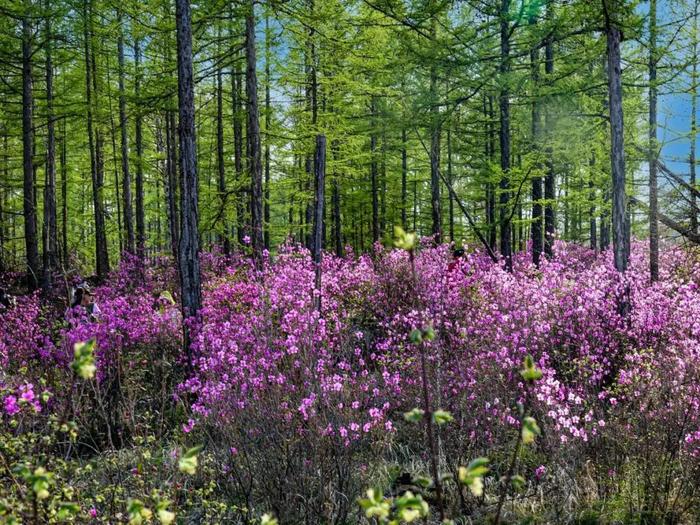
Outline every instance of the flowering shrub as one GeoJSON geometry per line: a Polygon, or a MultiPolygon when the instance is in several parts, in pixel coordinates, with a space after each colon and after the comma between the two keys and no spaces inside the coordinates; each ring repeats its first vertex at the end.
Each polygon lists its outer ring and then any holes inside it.
{"type": "MultiPolygon", "coordinates": [[[[0,313],[0,419],[36,421],[58,415],[80,422],[78,436],[94,449],[125,447],[147,436],[205,439],[218,491],[240,504],[240,513],[269,511],[291,522],[343,522],[361,515],[354,501],[371,485],[390,491],[399,479],[439,478],[428,469],[459,479],[461,466],[480,456],[489,456],[490,474],[483,479],[483,491],[504,500],[503,515],[517,512],[518,497],[500,498],[500,479],[511,479],[525,499],[545,485],[554,500],[577,506],[604,494],[627,501],[626,507],[611,510],[623,521],[632,510],[656,516],[689,516],[690,508],[700,500],[700,301],[700,256],[691,250],[670,247],[662,254],[661,281],[649,283],[644,243],[634,243],[629,271],[623,276],[614,270],[610,254],[558,242],[555,259],[533,266],[527,254],[516,254],[511,274],[476,250],[453,262],[449,247],[424,242],[412,257],[405,249],[376,248],[371,255],[323,256],[321,290],[315,290],[315,267],[307,250],[287,245],[258,272],[243,255],[202,254],[203,306],[197,319],[191,319],[194,363],[190,371],[181,352],[182,326],[174,267],[163,260],[145,266],[129,257],[95,294],[100,313],[92,319],[79,307],[59,319],[34,295],[20,298],[18,306],[0,313]],[[450,414],[450,424],[435,426],[435,455],[427,451],[423,426],[407,424],[403,415],[423,405],[427,389],[434,413],[450,414]],[[95,379],[90,389],[80,387],[70,366],[74,343],[95,339],[95,379]],[[542,435],[512,463],[513,440],[531,425],[530,417],[542,435]],[[528,354],[542,377],[528,385],[519,372],[528,354]],[[416,345],[412,333],[431,333],[416,345]]],[[[458,483],[445,483],[446,515],[493,513],[487,499],[465,491],[458,483]]],[[[411,487],[412,503],[435,501],[433,484],[411,487]]],[[[376,489],[367,505],[379,509],[401,500],[399,492],[385,498],[376,489]]]]}

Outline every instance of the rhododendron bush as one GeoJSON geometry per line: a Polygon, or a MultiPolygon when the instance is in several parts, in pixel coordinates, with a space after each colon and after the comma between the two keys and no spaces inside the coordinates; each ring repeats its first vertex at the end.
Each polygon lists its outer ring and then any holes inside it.
{"type": "MultiPolygon", "coordinates": [[[[543,489],[549,494],[541,510],[555,516],[563,507],[583,509],[604,500],[611,515],[634,514],[691,516],[700,482],[700,259],[695,252],[670,246],[663,254],[660,282],[649,283],[644,245],[635,243],[629,272],[621,276],[614,268],[609,253],[598,254],[573,244],[556,243],[556,257],[535,268],[527,254],[516,255],[512,274],[476,250],[454,262],[449,245],[434,247],[426,239],[415,252],[377,247],[370,255],[323,258],[321,290],[315,290],[315,267],[307,250],[286,245],[258,271],[243,255],[203,254],[203,306],[197,318],[187,320],[192,333],[191,365],[182,351],[182,327],[175,273],[166,260],[144,266],[130,258],[95,292],[100,313],[90,318],[80,307],[58,316],[34,294],[3,314],[0,329],[0,417],[4,422],[50,418],[51,414],[86,421],[92,447],[127,447],[150,434],[181,442],[203,441],[222,499],[232,497],[241,513],[271,510],[293,522],[327,522],[360,519],[356,500],[365,487],[407,480],[415,493],[433,458],[442,473],[469,480],[471,494],[447,483],[444,488],[445,515],[489,516],[506,478],[515,486],[509,513],[543,489]],[[91,391],[70,378],[74,344],[94,339],[95,377],[91,391]],[[433,455],[420,421],[427,394],[436,425],[433,455]],[[463,466],[479,455],[490,457],[490,475],[480,463],[465,471],[463,466]],[[538,380],[525,381],[521,366],[531,358],[538,380]]],[[[374,491],[362,508],[380,508],[384,500],[374,491]]],[[[424,501],[431,501],[433,485],[428,483],[424,501]]]]}

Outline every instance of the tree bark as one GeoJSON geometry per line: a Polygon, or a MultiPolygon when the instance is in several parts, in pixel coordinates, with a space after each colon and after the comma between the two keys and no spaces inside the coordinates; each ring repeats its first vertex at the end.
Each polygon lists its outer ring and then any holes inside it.
{"type": "Polygon", "coordinates": [[[510,218],[511,212],[509,207],[510,195],[509,187],[510,183],[510,115],[509,92],[507,84],[507,78],[510,71],[510,32],[509,21],[510,0],[502,0],[500,16],[500,70],[502,84],[499,97],[500,121],[500,130],[499,134],[500,144],[500,154],[501,176],[499,185],[500,189],[500,251],[508,271],[512,271],[512,261],[511,226],[510,218]]]}
{"type": "Polygon", "coordinates": [[[87,130],[89,138],[89,145],[91,161],[92,190],[95,231],[96,272],[99,280],[104,280],[109,271],[109,264],[105,226],[103,198],[104,174],[104,163],[102,153],[102,139],[98,124],[93,122],[98,93],[96,75],[96,61],[94,55],[94,49],[91,54],[91,43],[94,39],[92,21],[92,5],[91,0],[84,0],[83,6],[84,16],[84,46],[86,73],[87,130]]]}
{"type": "MultiPolygon", "coordinates": [[[[181,234],[178,252],[179,273],[181,288],[183,316],[192,317],[197,315],[201,304],[201,281],[199,257],[198,210],[198,180],[196,146],[192,52],[192,38],[189,0],[176,0],[177,58],[179,129],[181,217],[181,234]]],[[[190,365],[192,361],[189,329],[184,324],[184,342],[190,365]]]]}
{"type": "Polygon", "coordinates": [[[118,10],[118,37],[117,41],[118,55],[118,79],[119,101],[119,119],[121,143],[122,192],[123,204],[123,219],[125,231],[125,248],[128,253],[135,254],[135,235],[133,223],[133,217],[131,187],[131,178],[129,166],[128,123],[126,109],[124,51],[123,22],[123,18],[120,10],[118,10]]]}
{"type": "Polygon", "coordinates": [[[46,10],[45,27],[46,79],[47,143],[44,198],[44,227],[43,250],[43,284],[46,289],[52,287],[52,274],[58,267],[58,246],[56,200],[56,170],[55,153],[56,147],[53,96],[52,30],[51,21],[50,0],[46,0],[45,5],[46,10]]]}
{"type": "Polygon", "coordinates": [[[404,126],[402,127],[401,136],[401,180],[401,224],[405,231],[408,227],[407,222],[407,208],[408,204],[407,199],[407,189],[408,167],[407,142],[407,132],[404,126]]]}
{"type": "MultiPolygon", "coordinates": [[[[439,245],[442,241],[442,218],[440,188],[440,137],[441,131],[437,89],[437,74],[434,64],[430,71],[430,94],[431,136],[430,160],[431,178],[431,196],[432,228],[431,232],[434,237],[434,242],[439,245]]],[[[433,20],[432,34],[434,38],[436,34],[436,27],[433,20]]]]}
{"type": "Polygon", "coordinates": [[[232,81],[233,121],[234,149],[234,169],[236,176],[237,191],[236,208],[237,238],[239,246],[243,246],[246,229],[245,202],[247,193],[244,180],[243,159],[243,128],[242,117],[243,113],[242,108],[242,75],[238,61],[231,71],[232,81]]]}
{"type": "MultiPolygon", "coordinates": [[[[693,4],[692,60],[691,71],[691,90],[690,88],[691,102],[690,145],[689,164],[689,169],[690,173],[689,182],[690,186],[697,191],[696,168],[696,149],[697,127],[697,100],[698,78],[698,0],[695,0],[693,4]]],[[[698,233],[698,225],[697,200],[696,191],[691,192],[691,202],[690,221],[691,229],[694,233],[698,233]]]]}
{"type": "MultiPolygon", "coordinates": [[[[34,142],[33,111],[34,102],[33,97],[32,49],[33,37],[29,12],[22,20],[22,131],[23,153],[23,200],[25,244],[27,268],[27,283],[30,290],[37,289],[40,269],[39,260],[37,230],[37,217],[35,187],[35,177],[33,164],[34,142]]],[[[31,2],[25,1],[28,10],[31,6],[31,2]]]]}
{"type": "Polygon", "coordinates": [[[178,261],[179,241],[179,227],[177,197],[178,180],[177,171],[177,147],[175,117],[173,111],[167,110],[165,115],[166,137],[166,187],[168,224],[169,235],[171,246],[171,251],[174,258],[178,261]]]}
{"type": "Polygon", "coordinates": [[[135,136],[136,158],[135,202],[136,214],[136,248],[138,256],[143,259],[145,252],[146,233],[145,228],[144,188],[143,171],[143,148],[142,125],[141,102],[141,47],[138,37],[134,42],[134,57],[135,67],[134,90],[134,97],[136,102],[135,117],[135,136]]]}
{"type": "Polygon", "coordinates": [[[372,210],[372,237],[373,243],[379,242],[381,235],[380,231],[379,212],[379,196],[378,173],[378,168],[376,156],[377,142],[377,138],[375,128],[376,101],[373,95],[370,104],[370,118],[371,122],[370,139],[370,170],[371,188],[372,210]]]}
{"type": "Polygon", "coordinates": [[[64,267],[69,265],[68,257],[68,197],[67,148],[67,141],[66,120],[65,115],[61,120],[62,125],[60,162],[61,168],[61,203],[62,207],[61,214],[61,224],[62,260],[64,267]]]}
{"type": "Polygon", "coordinates": [[[271,152],[270,148],[271,104],[270,86],[271,84],[270,65],[271,57],[271,36],[269,20],[269,15],[266,11],[265,22],[265,130],[266,136],[264,154],[265,161],[264,170],[264,245],[266,249],[270,250],[270,232],[271,228],[270,219],[270,202],[271,152]]]}
{"type": "MultiPolygon", "coordinates": [[[[533,96],[531,112],[531,130],[533,151],[538,159],[535,168],[536,173],[532,178],[531,184],[532,218],[531,227],[532,249],[532,262],[538,267],[543,249],[542,193],[542,179],[540,175],[542,168],[539,160],[541,140],[541,104],[538,92],[540,67],[539,60],[539,47],[535,44],[530,52],[531,77],[533,96]]],[[[534,15],[529,21],[532,26],[537,22],[534,15]]]]}
{"type": "MultiPolygon", "coordinates": [[[[554,167],[553,150],[550,144],[546,149],[546,171],[544,183],[544,196],[545,200],[544,219],[544,251],[547,258],[551,260],[554,256],[554,244],[556,228],[556,219],[554,210],[556,195],[556,183],[554,167]]],[[[545,45],[545,73],[550,83],[553,79],[554,67],[554,57],[553,38],[550,34],[547,38],[545,45]]],[[[552,99],[547,101],[545,113],[545,127],[547,131],[547,140],[549,144],[553,139],[552,131],[554,124],[552,99]]],[[[553,17],[553,1],[550,0],[547,5],[547,17],[550,21],[553,17]]]]}
{"type": "Polygon", "coordinates": [[[251,175],[251,218],[253,259],[257,269],[262,271],[264,242],[263,237],[263,209],[262,174],[259,121],[259,108],[257,94],[256,53],[254,0],[249,0],[247,6],[248,11],[246,15],[246,88],[247,102],[249,163],[251,175]]]}
{"type": "Polygon", "coordinates": [[[613,206],[612,217],[614,259],[615,267],[619,272],[625,272],[628,266],[629,256],[629,229],[627,211],[627,199],[625,187],[624,125],[623,118],[620,45],[621,39],[621,33],[616,21],[611,18],[617,14],[614,8],[615,0],[603,0],[606,11],[606,28],[608,75],[608,91],[610,118],[611,140],[611,163],[613,188],[612,193],[613,206]]]}
{"type": "Polygon", "coordinates": [[[221,69],[217,70],[216,79],[217,90],[216,94],[217,104],[217,115],[216,119],[217,129],[217,138],[216,147],[218,190],[220,202],[220,208],[219,243],[222,248],[225,255],[229,255],[230,251],[230,244],[228,235],[227,212],[226,214],[227,202],[227,190],[224,157],[224,138],[223,115],[223,97],[222,74],[221,69]]]}
{"type": "MultiPolygon", "coordinates": [[[[649,142],[648,146],[649,182],[649,258],[650,277],[653,283],[659,279],[659,242],[658,219],[658,203],[657,126],[657,37],[657,5],[656,0],[650,0],[649,7],[649,55],[648,59],[649,77],[649,142]]],[[[691,141],[691,159],[694,155],[694,141],[691,141]]],[[[691,113],[691,129],[694,121],[694,113],[691,113]]],[[[695,163],[691,162],[691,171],[695,163]]]]}
{"type": "Polygon", "coordinates": [[[316,146],[314,164],[315,186],[314,213],[313,235],[314,239],[313,244],[313,258],[315,265],[315,288],[314,303],[317,310],[320,311],[321,307],[321,289],[322,267],[322,240],[325,194],[326,149],[326,137],[323,135],[317,135],[316,140],[316,146]]]}

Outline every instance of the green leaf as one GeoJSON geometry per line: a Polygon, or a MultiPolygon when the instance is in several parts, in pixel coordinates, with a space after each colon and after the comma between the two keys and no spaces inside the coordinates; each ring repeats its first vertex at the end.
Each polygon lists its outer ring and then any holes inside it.
{"type": "Polygon", "coordinates": [[[519,372],[525,381],[532,382],[536,381],[542,378],[543,374],[541,370],[536,367],[533,357],[531,355],[527,355],[524,360],[523,369],[519,372]]]}
{"type": "Polygon", "coordinates": [[[278,525],[278,520],[272,515],[268,513],[265,513],[261,518],[260,525],[278,525]]]}
{"type": "Polygon", "coordinates": [[[410,411],[404,414],[404,420],[411,422],[417,422],[421,421],[425,413],[421,408],[415,408],[410,411]]]}
{"type": "Polygon", "coordinates": [[[433,412],[432,417],[433,422],[437,425],[442,425],[454,421],[454,417],[452,416],[450,412],[442,410],[437,410],[433,412]]]}
{"type": "Polygon", "coordinates": [[[74,359],[71,365],[72,368],[78,376],[84,379],[93,379],[96,369],[94,355],[95,343],[95,339],[91,339],[90,341],[75,343],[74,348],[74,359]]]}
{"type": "Polygon", "coordinates": [[[535,441],[536,436],[541,435],[541,431],[535,419],[530,416],[528,416],[523,419],[522,424],[522,429],[521,433],[522,439],[523,444],[527,445],[535,441]]]}
{"type": "Polygon", "coordinates": [[[186,451],[180,459],[178,465],[181,472],[191,475],[195,474],[198,463],[198,454],[202,448],[201,446],[196,446],[186,451]]]}
{"type": "Polygon", "coordinates": [[[515,475],[511,477],[511,484],[516,492],[520,492],[525,488],[526,482],[525,478],[523,476],[519,475],[515,475]]]}

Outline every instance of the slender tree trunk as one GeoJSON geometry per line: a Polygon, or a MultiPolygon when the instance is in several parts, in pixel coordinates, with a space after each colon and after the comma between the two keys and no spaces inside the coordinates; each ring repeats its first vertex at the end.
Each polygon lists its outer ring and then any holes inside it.
{"type": "Polygon", "coordinates": [[[257,269],[262,271],[263,257],[263,207],[262,176],[259,118],[259,109],[257,93],[255,26],[254,0],[249,0],[247,4],[246,25],[246,84],[248,127],[248,143],[249,163],[251,175],[251,217],[253,257],[257,269]]]}
{"type": "Polygon", "coordinates": [[[606,11],[606,29],[608,72],[608,92],[610,116],[611,142],[611,160],[613,191],[612,197],[613,203],[612,221],[613,231],[613,243],[615,268],[620,272],[625,272],[628,266],[629,254],[629,231],[627,211],[627,199],[625,187],[624,127],[623,118],[620,45],[621,39],[621,33],[616,21],[612,17],[616,16],[615,0],[603,0],[606,11]]]}
{"type": "Polygon", "coordinates": [[[313,257],[315,265],[315,288],[314,303],[317,310],[321,311],[321,288],[322,266],[322,237],[325,197],[326,144],[326,137],[323,135],[317,135],[316,140],[316,147],[314,164],[315,178],[315,188],[313,236],[314,236],[313,247],[313,257]]]}
{"type": "Polygon", "coordinates": [[[99,125],[93,122],[98,93],[95,75],[96,70],[94,52],[91,53],[93,39],[92,22],[92,7],[91,0],[84,0],[83,8],[84,14],[84,44],[86,75],[87,130],[89,138],[89,145],[91,161],[92,191],[95,228],[95,244],[96,272],[99,279],[103,280],[109,272],[109,266],[103,202],[104,170],[104,165],[102,153],[102,140],[99,125]]]}
{"type": "MultiPolygon", "coordinates": [[[[690,173],[689,182],[694,189],[697,183],[696,176],[696,150],[697,128],[697,100],[698,78],[698,0],[694,0],[693,7],[692,59],[691,72],[691,90],[690,88],[691,102],[690,143],[689,168],[690,173]]],[[[691,192],[690,229],[694,233],[698,233],[698,228],[697,197],[694,192],[691,192]]]]}
{"type": "MultiPolygon", "coordinates": [[[[497,240],[496,209],[496,194],[493,182],[488,182],[486,191],[487,195],[486,210],[489,239],[489,245],[492,250],[496,250],[497,240]]],[[[494,108],[494,96],[489,94],[488,99],[487,128],[487,144],[489,165],[495,163],[495,152],[496,148],[495,129],[494,123],[495,119],[494,108]]]]}
{"type": "Polygon", "coordinates": [[[232,71],[233,124],[234,144],[234,168],[236,176],[236,183],[238,188],[236,205],[237,238],[239,246],[243,246],[246,229],[245,204],[247,193],[246,189],[247,185],[244,181],[243,158],[243,144],[242,101],[243,97],[242,92],[242,75],[238,61],[232,71]]]}
{"type": "Polygon", "coordinates": [[[131,178],[129,166],[128,123],[126,109],[124,51],[123,22],[122,14],[118,9],[118,37],[117,41],[118,55],[118,78],[119,100],[119,119],[121,142],[121,159],[122,177],[123,217],[125,232],[125,248],[128,253],[135,254],[135,235],[133,223],[133,218],[131,188],[131,178]]]}
{"type": "MultiPolygon", "coordinates": [[[[335,253],[337,257],[343,257],[342,225],[341,218],[341,201],[339,175],[336,171],[336,163],[334,162],[332,181],[332,194],[331,198],[333,230],[333,239],[335,247],[335,253]]],[[[339,154],[339,147],[337,139],[332,142],[331,149],[334,161],[338,162],[339,154]]]]}
{"type": "Polygon", "coordinates": [[[169,235],[173,257],[178,261],[179,241],[179,227],[177,199],[178,178],[177,173],[177,145],[175,119],[174,114],[171,110],[167,110],[165,115],[166,135],[166,183],[167,207],[169,235]]]}
{"type": "MultiPolygon", "coordinates": [[[[198,210],[198,182],[195,125],[193,68],[192,59],[192,38],[189,0],[176,0],[177,61],[179,122],[178,126],[180,158],[181,234],[178,252],[183,316],[188,317],[196,316],[201,306],[201,281],[199,257],[198,210]]],[[[185,323],[184,328],[184,343],[190,367],[192,363],[189,331],[185,323]]]]}
{"type": "MultiPolygon", "coordinates": [[[[446,134],[447,148],[447,178],[450,189],[454,187],[453,173],[452,146],[452,140],[451,125],[448,125],[446,134]]],[[[455,231],[454,208],[454,202],[452,193],[448,191],[448,227],[450,239],[451,242],[455,242],[455,231]]]]}
{"type": "Polygon", "coordinates": [[[48,290],[52,285],[52,274],[58,266],[58,250],[56,206],[56,172],[55,151],[56,147],[53,96],[52,30],[51,23],[50,0],[46,0],[45,5],[46,12],[45,25],[46,80],[47,143],[45,179],[44,200],[43,278],[44,287],[48,290]]]}
{"type": "MultiPolygon", "coordinates": [[[[657,149],[657,86],[656,82],[657,78],[657,25],[656,0],[650,0],[649,7],[649,57],[648,61],[649,71],[649,156],[648,160],[649,166],[649,239],[650,243],[649,250],[650,277],[652,281],[657,281],[659,277],[659,247],[658,214],[657,149]]],[[[691,141],[691,157],[694,153],[694,141],[691,141]]],[[[693,168],[691,163],[691,171],[693,168]]]]}
{"type": "Polygon", "coordinates": [[[401,150],[401,160],[402,164],[401,179],[401,224],[404,229],[408,229],[407,220],[407,189],[408,167],[407,142],[407,132],[404,126],[401,132],[401,139],[402,143],[401,150]]]}
{"type": "Polygon", "coordinates": [[[229,255],[230,251],[230,244],[228,235],[227,212],[226,214],[227,200],[227,190],[224,157],[224,137],[223,114],[223,97],[222,74],[220,68],[216,73],[217,93],[217,136],[216,149],[218,184],[218,190],[220,201],[220,220],[221,220],[219,237],[218,241],[225,255],[229,255]]]}
{"type": "Polygon", "coordinates": [[[68,266],[69,262],[68,249],[68,194],[67,151],[67,142],[66,119],[64,116],[61,120],[62,131],[60,160],[61,170],[61,202],[62,206],[61,215],[61,222],[62,260],[64,266],[68,266]]]}
{"type": "Polygon", "coordinates": [[[145,252],[146,233],[145,228],[144,188],[143,171],[143,148],[142,125],[141,102],[141,47],[138,37],[134,42],[134,57],[135,67],[134,90],[134,97],[136,102],[135,117],[135,136],[136,158],[135,202],[136,212],[136,248],[138,256],[143,259],[145,252]]]}
{"type": "MultiPolygon", "coordinates": [[[[532,207],[531,235],[532,241],[532,260],[535,266],[539,266],[543,247],[542,192],[542,179],[540,175],[542,166],[538,158],[535,168],[536,172],[532,179],[531,195],[532,207]]],[[[533,97],[531,119],[532,144],[535,155],[539,157],[541,138],[541,107],[540,98],[538,93],[540,68],[539,46],[535,45],[530,51],[531,73],[533,97]]],[[[531,26],[536,23],[536,18],[532,17],[530,21],[531,26]]]]}
{"type": "MultiPolygon", "coordinates": [[[[33,109],[34,104],[33,93],[32,53],[33,29],[28,14],[22,21],[22,109],[23,173],[23,201],[26,257],[27,265],[27,283],[30,290],[36,289],[38,285],[38,278],[40,270],[37,231],[37,217],[35,187],[35,177],[33,163],[34,142],[33,109]]],[[[25,0],[25,7],[30,8],[32,2],[25,0]]]]}
{"type": "Polygon", "coordinates": [[[270,93],[271,79],[270,71],[271,51],[271,36],[269,20],[269,15],[266,11],[265,22],[265,124],[265,130],[266,136],[264,154],[265,159],[264,174],[264,245],[266,249],[270,250],[270,232],[271,228],[270,219],[270,178],[271,174],[270,169],[271,158],[270,141],[271,136],[270,132],[271,120],[271,97],[270,93]]]}
{"type": "MultiPolygon", "coordinates": [[[[430,164],[431,172],[431,195],[432,229],[431,233],[434,237],[434,242],[439,245],[442,241],[442,218],[440,188],[440,113],[438,105],[437,82],[437,74],[434,64],[430,70],[431,132],[430,164]]],[[[434,38],[436,35],[436,27],[433,20],[432,34],[434,38]]]]}
{"type": "Polygon", "coordinates": [[[589,196],[589,232],[590,246],[593,251],[597,250],[597,235],[596,212],[596,208],[595,204],[596,198],[596,188],[594,180],[595,165],[596,161],[594,152],[592,154],[589,163],[589,178],[588,182],[589,196]]]}
{"type": "Polygon", "coordinates": [[[500,18],[500,46],[501,50],[500,63],[500,71],[503,82],[500,92],[499,100],[500,116],[500,151],[501,179],[499,184],[500,190],[500,247],[501,255],[504,259],[505,266],[508,271],[512,271],[512,255],[510,211],[510,155],[510,113],[509,90],[505,80],[510,70],[510,31],[509,22],[510,0],[502,0],[500,18]]]}
{"type": "MultiPolygon", "coordinates": [[[[547,131],[547,137],[548,145],[546,148],[546,171],[544,183],[544,196],[545,200],[544,219],[544,251],[547,258],[552,259],[554,255],[554,244],[556,229],[555,205],[556,193],[553,151],[551,144],[553,137],[553,128],[554,124],[553,111],[553,104],[551,98],[546,102],[545,115],[545,127],[547,131]]],[[[548,82],[552,82],[554,70],[554,56],[553,39],[551,35],[547,37],[545,45],[545,72],[548,82]]],[[[547,5],[547,17],[550,21],[553,17],[552,8],[553,2],[550,0],[547,5]]]]}
{"type": "Polygon", "coordinates": [[[370,170],[371,188],[372,210],[372,240],[374,244],[381,239],[379,216],[379,196],[378,173],[378,168],[376,156],[377,143],[377,139],[375,127],[376,101],[373,95],[370,104],[370,117],[371,121],[370,142],[370,170]]]}

